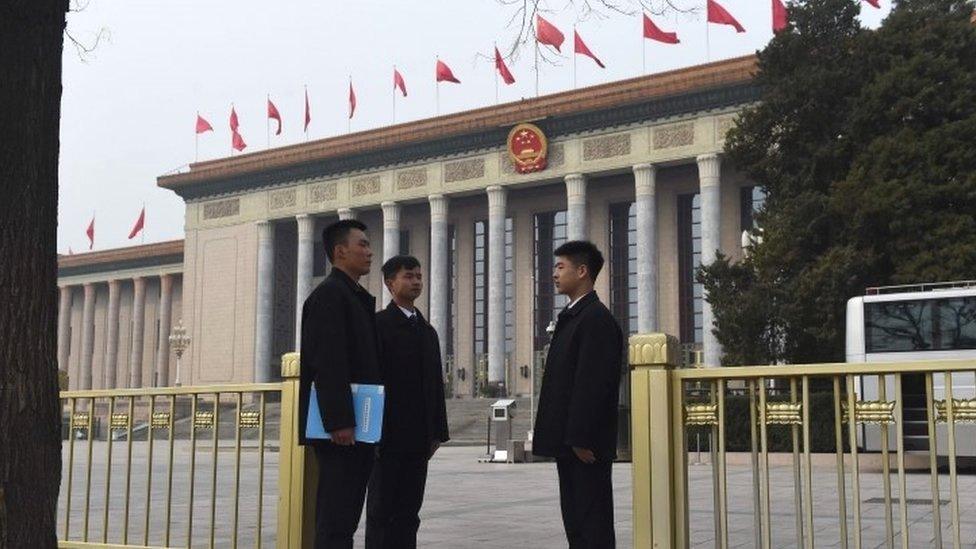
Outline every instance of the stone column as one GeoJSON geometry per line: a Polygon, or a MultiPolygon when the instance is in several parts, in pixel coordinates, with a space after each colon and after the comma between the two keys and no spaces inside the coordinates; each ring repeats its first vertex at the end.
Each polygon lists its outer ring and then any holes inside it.
{"type": "MultiPolygon", "coordinates": [[[[701,246],[701,265],[708,265],[715,261],[717,252],[720,248],[721,206],[720,179],[720,157],[716,154],[705,154],[697,157],[700,182],[701,246]]],[[[719,366],[722,353],[720,345],[712,332],[714,318],[711,306],[707,302],[707,296],[703,296],[702,313],[703,332],[702,337],[703,360],[704,366],[719,366]]]]}
{"type": "Polygon", "coordinates": [[[494,384],[504,382],[505,378],[505,235],[506,209],[506,189],[500,186],[494,185],[487,188],[489,208],[488,233],[488,382],[494,384]]]}
{"type": "Polygon", "coordinates": [[[342,208],[337,211],[338,216],[340,220],[353,219],[357,219],[357,213],[355,210],[348,208],[342,208]]]}
{"type": "Polygon", "coordinates": [[[108,389],[116,389],[118,384],[118,357],[119,335],[120,289],[121,284],[119,280],[110,280],[108,284],[109,291],[108,312],[108,321],[106,342],[104,379],[101,387],[108,389]]]}
{"type": "Polygon", "coordinates": [[[645,334],[657,331],[658,279],[657,275],[658,267],[656,202],[655,198],[656,184],[655,180],[656,168],[652,164],[640,164],[633,167],[635,179],[636,239],[638,326],[638,333],[645,334]]]}
{"type": "Polygon", "coordinates": [[[313,268],[314,262],[314,236],[315,218],[306,214],[296,215],[298,237],[297,250],[296,295],[295,343],[294,348],[297,353],[300,349],[301,343],[302,311],[305,300],[312,291],[313,268]]]}
{"type": "Polygon", "coordinates": [[[256,324],[255,347],[253,381],[257,383],[264,383],[270,381],[270,375],[272,347],[273,304],[274,252],[274,227],[268,220],[257,221],[257,275],[256,324]]]}
{"type": "Polygon", "coordinates": [[[155,369],[158,382],[157,385],[163,387],[169,386],[169,371],[170,349],[169,337],[172,324],[172,297],[173,275],[165,274],[160,277],[161,294],[159,309],[159,342],[157,352],[155,369]]]}
{"type": "Polygon", "coordinates": [[[144,385],[142,377],[145,327],[145,304],[146,280],[142,277],[136,277],[133,281],[134,288],[132,320],[133,324],[132,335],[132,345],[130,354],[129,367],[130,380],[129,387],[134,388],[140,388],[144,385]]]}
{"type": "Polygon", "coordinates": [[[71,308],[72,290],[70,286],[60,286],[60,298],[58,322],[58,366],[61,371],[68,372],[69,368],[70,344],[70,322],[71,308]]]}
{"type": "Polygon", "coordinates": [[[96,289],[94,283],[84,283],[84,299],[82,321],[81,358],[80,359],[80,381],[79,388],[83,390],[92,389],[92,365],[94,338],[94,332],[95,294],[96,289]]]}
{"type": "Polygon", "coordinates": [[[566,175],[565,179],[567,195],[567,240],[586,240],[588,237],[586,207],[587,209],[586,192],[586,178],[581,174],[575,173],[566,175]]]}
{"type": "MultiPolygon", "coordinates": [[[[395,256],[399,254],[400,226],[400,208],[398,204],[390,201],[386,201],[381,204],[383,215],[383,263],[395,256]]],[[[392,297],[383,280],[382,288],[381,307],[385,307],[392,297]]]]}
{"type": "Polygon", "coordinates": [[[442,360],[446,363],[446,359],[449,307],[451,286],[448,277],[448,199],[441,194],[429,196],[430,208],[430,245],[431,254],[428,274],[429,308],[429,315],[431,324],[437,332],[439,336],[442,360]]]}

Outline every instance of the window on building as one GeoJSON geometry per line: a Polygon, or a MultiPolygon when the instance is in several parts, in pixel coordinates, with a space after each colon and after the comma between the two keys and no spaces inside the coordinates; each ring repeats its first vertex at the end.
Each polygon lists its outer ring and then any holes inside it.
{"type": "Polygon", "coordinates": [[[534,271],[535,275],[534,302],[534,350],[542,350],[549,341],[549,335],[546,330],[551,321],[555,320],[559,312],[567,303],[567,297],[557,294],[552,277],[552,273],[554,261],[553,252],[567,240],[567,218],[565,210],[534,214],[534,271]]]}
{"type": "Polygon", "coordinates": [[[610,263],[609,267],[610,285],[610,303],[612,313],[624,331],[630,334],[637,333],[637,306],[636,207],[634,202],[614,204],[610,206],[610,263]]]}
{"type": "Polygon", "coordinates": [[[740,231],[750,230],[756,227],[755,215],[761,209],[765,202],[766,196],[764,188],[760,186],[746,186],[740,188],[740,231]]]}
{"type": "Polygon", "coordinates": [[[702,318],[703,292],[702,285],[695,281],[696,270],[701,265],[701,231],[700,198],[698,193],[679,195],[677,207],[678,221],[679,297],[679,308],[680,338],[682,343],[700,343],[702,339],[702,318]]]}
{"type": "MultiPolygon", "coordinates": [[[[474,223],[474,330],[475,354],[487,354],[488,329],[488,221],[480,220],[474,223]]],[[[514,301],[513,222],[512,218],[507,218],[505,229],[505,257],[504,261],[505,269],[505,343],[506,352],[512,352],[514,348],[514,301]]]]}
{"type": "Polygon", "coordinates": [[[409,230],[399,230],[399,255],[410,255],[410,234],[409,230]]]}

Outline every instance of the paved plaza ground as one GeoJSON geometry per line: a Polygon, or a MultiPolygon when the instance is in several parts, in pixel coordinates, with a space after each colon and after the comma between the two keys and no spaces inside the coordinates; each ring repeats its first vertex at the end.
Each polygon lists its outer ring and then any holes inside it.
{"type": "MultiPolygon", "coordinates": [[[[419,539],[422,548],[565,548],[558,504],[556,474],[552,463],[516,464],[478,464],[485,447],[447,447],[440,450],[432,462],[419,539]]],[[[728,469],[730,546],[751,548],[754,544],[751,468],[731,463],[728,469]]],[[[839,547],[836,475],[832,467],[814,467],[813,497],[816,547],[839,547]]],[[[690,523],[693,547],[714,547],[711,466],[694,464],[690,469],[690,523]]],[[[218,451],[214,547],[233,547],[235,455],[231,448],[218,451]]],[[[795,547],[792,470],[788,465],[771,467],[773,546],[795,547]]],[[[258,455],[254,449],[242,452],[238,546],[255,547],[258,515],[258,455]]],[[[189,486],[189,444],[179,440],[175,450],[170,546],[186,547],[189,486]]],[[[210,491],[213,452],[210,448],[198,449],[194,488],[193,547],[209,546],[211,522],[210,491]]],[[[862,529],[864,547],[884,547],[885,523],[880,474],[866,471],[861,473],[862,529]]],[[[932,509],[928,474],[909,474],[910,547],[932,547],[932,509]]],[[[144,532],[147,464],[145,442],[134,443],[128,532],[130,544],[141,544],[144,532]]],[[[165,532],[167,446],[157,441],[154,456],[149,545],[163,546],[165,532]]],[[[631,464],[621,463],[614,466],[616,528],[619,548],[632,547],[631,464]]],[[[116,443],[113,450],[113,473],[110,487],[109,542],[121,542],[124,518],[126,445],[116,443]]],[[[94,443],[89,539],[100,542],[103,533],[106,471],[105,442],[94,443]]],[[[261,539],[265,547],[275,546],[278,453],[266,451],[261,539]]],[[[76,443],[69,539],[80,539],[84,519],[86,443],[76,443]]],[[[976,474],[959,475],[960,509],[963,545],[976,548],[976,474]]],[[[59,505],[59,535],[63,536],[67,471],[66,466],[59,505]]],[[[946,547],[951,547],[949,505],[941,505],[946,547]]],[[[949,500],[948,475],[942,475],[942,499],[949,500]]],[[[894,529],[899,531],[898,504],[893,505],[894,529]]],[[[361,530],[356,545],[363,546],[361,530]]]]}

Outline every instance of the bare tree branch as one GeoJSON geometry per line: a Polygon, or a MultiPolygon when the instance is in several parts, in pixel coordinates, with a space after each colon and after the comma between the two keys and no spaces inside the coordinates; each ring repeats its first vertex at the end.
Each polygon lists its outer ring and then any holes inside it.
{"type": "MultiPolygon", "coordinates": [[[[66,25],[64,33],[70,42],[74,47],[79,59],[84,63],[88,63],[89,60],[94,57],[93,53],[103,39],[107,42],[111,42],[111,33],[109,29],[105,27],[100,28],[99,30],[91,40],[84,41],[77,38],[68,30],[66,25]]],[[[68,12],[73,13],[84,12],[89,6],[92,0],[70,0],[68,12]]]]}

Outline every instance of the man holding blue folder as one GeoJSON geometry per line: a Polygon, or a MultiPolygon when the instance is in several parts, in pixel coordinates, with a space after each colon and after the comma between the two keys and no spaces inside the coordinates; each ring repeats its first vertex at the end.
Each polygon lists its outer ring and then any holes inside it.
{"type": "Polygon", "coordinates": [[[302,317],[299,442],[314,447],[319,467],[319,479],[316,504],[316,532],[315,545],[316,549],[351,548],[363,507],[367,485],[375,459],[375,446],[356,441],[357,424],[352,392],[352,384],[381,384],[380,352],[375,321],[375,298],[357,282],[360,277],[370,273],[372,254],[364,223],[354,220],[342,220],[327,227],[322,233],[325,252],[333,267],[329,275],[304,302],[302,317]],[[309,438],[306,433],[313,383],[323,428],[330,440],[309,438]]]}

